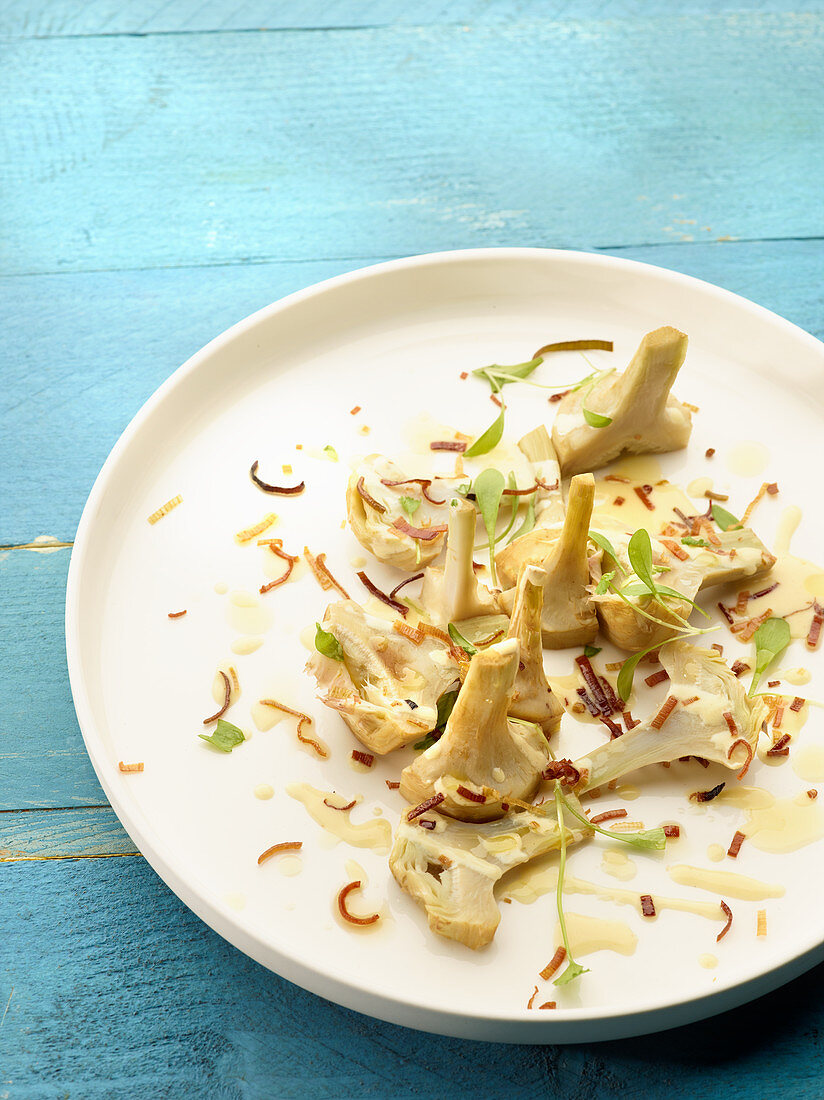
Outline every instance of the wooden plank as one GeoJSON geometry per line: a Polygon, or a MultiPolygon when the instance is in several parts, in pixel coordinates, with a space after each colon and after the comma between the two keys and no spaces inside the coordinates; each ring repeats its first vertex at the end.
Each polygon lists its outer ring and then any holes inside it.
{"type": "Polygon", "coordinates": [[[762,1000],[717,1019],[655,1036],[594,1045],[561,1047],[488,1044],[417,1034],[337,1007],[263,970],[211,932],[172,895],[142,859],[111,859],[0,865],[0,1018],[0,1089],[12,1100],[52,1100],[68,1094],[90,1100],[111,1100],[115,1097],[184,1097],[188,1100],[382,1098],[447,1095],[455,1100],[531,1100],[535,1097],[666,1098],[686,1100],[705,1095],[764,1100],[819,1100],[823,1085],[824,993],[815,971],[762,1000]],[[767,1014],[770,1042],[753,1043],[752,1036],[762,1031],[767,1014]]]}
{"type": "Polygon", "coordinates": [[[107,803],[86,754],[76,720],[68,684],[63,633],[63,600],[70,551],[64,549],[51,553],[20,551],[0,552],[0,636],[7,640],[0,651],[0,681],[8,687],[0,693],[0,809],[64,807],[107,803]]]}
{"type": "MultiPolygon", "coordinates": [[[[274,5],[266,0],[248,0],[238,5],[228,5],[219,0],[177,0],[172,4],[158,4],[149,0],[139,0],[124,4],[115,0],[91,0],[85,4],[74,0],[12,0],[0,7],[0,35],[23,37],[172,33],[180,34],[209,31],[341,28],[407,25],[418,26],[455,23],[500,24],[516,21],[590,18],[593,14],[593,0],[463,0],[459,3],[436,0],[419,0],[413,5],[399,5],[393,0],[360,0],[356,5],[349,0],[292,0],[287,4],[274,5]]],[[[612,19],[664,16],[672,11],[670,0],[620,0],[609,5],[609,14],[612,19]]],[[[799,6],[791,0],[771,0],[757,4],[757,11],[795,12],[799,6]]],[[[678,12],[707,13],[706,0],[680,0],[678,12]]],[[[729,11],[740,15],[743,6],[740,0],[718,0],[713,12],[729,11]]],[[[820,5],[807,3],[804,7],[808,11],[820,5]]]]}
{"type": "Polygon", "coordinates": [[[7,811],[0,813],[0,863],[85,858],[96,858],[137,854],[137,850],[109,806],[39,811],[7,811]]]}
{"type": "MultiPolygon", "coordinates": [[[[193,352],[233,322],[289,292],[360,265],[356,260],[319,263],[258,265],[7,278],[0,299],[0,327],[4,333],[3,388],[0,392],[0,467],[4,472],[4,505],[0,515],[0,545],[25,543],[45,534],[71,540],[85,499],[104,459],[133,414],[167,376],[193,352]]],[[[820,242],[791,242],[667,245],[616,250],[617,254],[694,274],[746,295],[820,335],[824,335],[820,242]]]]}
{"type": "Polygon", "coordinates": [[[20,273],[291,259],[365,257],[380,248],[394,255],[473,245],[524,244],[601,247],[730,236],[749,239],[816,236],[824,232],[819,182],[824,175],[824,116],[818,106],[824,14],[752,12],[745,18],[695,14],[433,27],[388,27],[306,33],[153,35],[7,41],[0,76],[0,100],[4,105],[2,180],[6,196],[1,271],[20,273]]]}

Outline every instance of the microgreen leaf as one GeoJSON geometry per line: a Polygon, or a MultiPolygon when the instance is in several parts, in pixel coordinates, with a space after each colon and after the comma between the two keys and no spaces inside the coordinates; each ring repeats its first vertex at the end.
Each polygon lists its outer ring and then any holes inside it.
{"type": "Polygon", "coordinates": [[[447,628],[449,635],[453,642],[467,653],[470,657],[477,653],[477,648],[463,636],[454,623],[449,623],[447,628]]]}
{"type": "Polygon", "coordinates": [[[595,412],[582,405],[582,413],[586,423],[593,428],[602,428],[612,424],[612,418],[595,412]]]}
{"type": "Polygon", "coordinates": [[[590,972],[588,968],[585,968],[580,964],[576,962],[570,962],[566,968],[558,978],[552,983],[556,986],[564,986],[568,984],[576,978],[585,973],[590,972]]]}
{"type": "Polygon", "coordinates": [[[528,362],[509,366],[496,364],[473,370],[473,376],[484,378],[492,385],[493,392],[497,393],[504,385],[522,380],[532,374],[543,361],[543,357],[537,357],[528,362]]]}
{"type": "Polygon", "coordinates": [[[437,716],[436,729],[440,729],[444,728],[451,714],[458,697],[459,689],[449,689],[441,694],[437,701],[437,716]]]}
{"type": "Polygon", "coordinates": [[[440,735],[435,731],[430,731],[420,740],[412,745],[414,750],[425,750],[435,744],[439,738],[440,735]]]}
{"type": "Polygon", "coordinates": [[[483,471],[475,478],[474,487],[476,503],[481,515],[487,535],[489,547],[490,567],[493,584],[497,586],[497,579],[494,554],[495,535],[498,513],[505,483],[504,477],[498,469],[488,468],[483,471]]]}
{"type": "Polygon", "coordinates": [[[707,548],[710,546],[709,542],[705,539],[692,536],[681,537],[681,543],[689,546],[698,547],[703,547],[707,548]]]}
{"type": "Polygon", "coordinates": [[[421,500],[413,497],[401,496],[400,501],[403,510],[408,516],[413,516],[420,506],[421,500]]]}
{"type": "Polygon", "coordinates": [[[210,734],[199,734],[198,736],[216,749],[224,753],[229,753],[246,739],[243,732],[236,726],[222,719],[218,719],[216,729],[210,734]]]}
{"type": "Polygon", "coordinates": [[[590,658],[595,656],[601,652],[601,647],[595,647],[590,645],[586,645],[583,652],[585,657],[590,658]]]}
{"type": "Polygon", "coordinates": [[[493,450],[498,444],[503,436],[505,407],[502,407],[498,416],[489,428],[482,433],[464,453],[466,457],[474,457],[486,454],[493,450]]]}
{"type": "Polygon", "coordinates": [[[650,536],[646,529],[640,527],[630,538],[627,550],[629,560],[634,572],[647,586],[651,593],[655,591],[655,583],[652,576],[652,552],[650,536]]]}
{"type": "Polygon", "coordinates": [[[608,591],[615,576],[615,570],[602,575],[595,589],[595,595],[604,595],[608,591]]]}
{"type": "Polygon", "coordinates": [[[622,701],[626,702],[629,698],[632,691],[635,669],[642,658],[665,643],[659,643],[632,655],[623,662],[616,683],[616,689],[622,701]]]}
{"type": "Polygon", "coordinates": [[[566,864],[566,827],[563,810],[565,806],[569,808],[568,804],[562,795],[560,781],[555,782],[555,798],[556,814],[559,828],[560,844],[556,899],[556,903],[563,944],[566,950],[566,956],[569,965],[564,972],[553,984],[558,985],[565,985],[588,970],[574,961],[567,932],[563,904],[563,889],[566,864]]]}
{"type": "Polygon", "coordinates": [[[340,662],[344,661],[344,652],[337,638],[331,633],[326,631],[322,628],[321,624],[316,622],[316,628],[315,647],[318,652],[327,657],[340,662]]]}
{"type": "Polygon", "coordinates": [[[791,641],[791,633],[789,625],[784,619],[772,617],[768,619],[759,626],[754,635],[756,650],[755,665],[753,679],[748,694],[752,696],[761,678],[768,667],[787,647],[791,641]]]}
{"type": "Polygon", "coordinates": [[[338,455],[336,449],[331,445],[327,445],[323,447],[323,452],[332,462],[338,462],[338,455]]]}
{"type": "Polygon", "coordinates": [[[435,728],[412,746],[416,750],[424,750],[436,743],[444,729],[451,714],[458,697],[459,689],[449,689],[441,694],[437,701],[437,715],[435,728]]]}
{"type": "Polygon", "coordinates": [[[467,483],[456,487],[455,492],[464,497],[468,495],[471,489],[471,483],[467,483]]]}
{"type": "Polygon", "coordinates": [[[595,543],[599,548],[605,552],[618,564],[618,556],[615,549],[607,537],[597,531],[589,530],[588,535],[589,540],[595,543]]]}
{"type": "Polygon", "coordinates": [[[740,520],[714,502],[712,504],[712,514],[713,518],[722,531],[726,531],[734,529],[739,529],[743,526],[740,520]]]}
{"type": "Polygon", "coordinates": [[[507,541],[508,544],[513,542],[522,536],[532,531],[535,525],[535,505],[536,493],[528,498],[527,505],[526,514],[522,523],[518,529],[511,535],[507,541]]]}
{"type": "Polygon", "coordinates": [[[611,840],[619,840],[639,848],[658,850],[664,849],[666,845],[666,835],[662,828],[623,833],[605,830],[590,821],[578,812],[562,794],[561,796],[566,810],[583,823],[611,840]]]}

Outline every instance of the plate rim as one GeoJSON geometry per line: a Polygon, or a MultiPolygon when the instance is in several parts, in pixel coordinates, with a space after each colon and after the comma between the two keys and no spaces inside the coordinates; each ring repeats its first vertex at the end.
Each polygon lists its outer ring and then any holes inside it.
{"type": "Polygon", "coordinates": [[[692,996],[628,1008],[567,1009],[547,1017],[505,1015],[449,1009],[374,990],[284,951],[233,921],[208,894],[209,888],[180,872],[173,853],[130,812],[128,788],[118,783],[99,734],[83,676],[80,637],[80,590],[86,556],[94,531],[94,521],[109,480],[133,438],[171,392],[192,375],[206,361],[261,324],[296,305],[335,290],[339,286],[375,278],[397,270],[471,261],[542,261],[552,264],[574,263],[628,271],[639,269],[661,280],[698,289],[782,327],[824,359],[824,343],[799,326],[750,299],[702,279],[646,262],[597,252],[533,247],[494,247],[433,252],[384,261],[335,275],[282,297],[236,322],[205,344],[166,378],[129,421],[110,451],[93,484],[79,520],[70,559],[65,601],[65,640],[70,689],[84,745],[98,779],[120,823],[154,871],[188,908],[233,946],[268,969],[315,994],[356,1011],[413,1029],[468,1038],[527,1043],[601,1041],[654,1032],[702,1019],[733,1008],[796,977],[824,958],[824,930],[794,946],[792,956],[764,971],[692,996]]]}

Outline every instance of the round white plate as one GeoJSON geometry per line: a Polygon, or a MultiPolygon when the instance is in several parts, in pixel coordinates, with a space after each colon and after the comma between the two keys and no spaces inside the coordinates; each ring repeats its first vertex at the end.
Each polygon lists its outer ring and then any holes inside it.
{"type": "MultiPolygon", "coordinates": [[[[734,870],[787,888],[784,897],[763,902],[731,901],[736,923],[722,944],[714,944],[719,924],[688,913],[664,912],[654,922],[597,897],[569,896],[567,910],[625,922],[639,938],[632,957],[602,950],[583,959],[592,971],[562,993],[535,977],[553,953],[554,897],[505,905],[495,943],[477,954],[430,934],[423,912],[394,885],[384,855],[325,843],[322,831],[284,788],[294,780],[364,799],[352,818],[397,820],[401,799],[384,784],[400,773],[399,757],[380,760],[368,775],[352,770],[348,757],[356,742],[338,717],[314,701],[300,631],[321,615],[328,599],[309,574],[265,596],[265,644],[252,655],[233,657],[230,600],[215,585],[255,592],[263,581],[263,548],[237,545],[232,535],[274,510],[287,551],[327,551],[330,567],[355,598],[365,598],[350,561],[363,552],[343,525],[345,483],[354,454],[402,451],[404,426],[423,412],[472,434],[487,426],[495,412],[483,384],[458,375],[488,362],[521,362],[548,340],[596,337],[616,341],[610,363],[623,368],[644,331],[670,323],[690,334],[690,350],[676,388],[681,398],[700,406],[689,451],[662,457],[663,473],[682,484],[702,474],[731,489],[730,509],[739,513],[764,476],[781,484],[781,496],[761,504],[755,527],[769,545],[784,506],[817,501],[824,375],[823,346],[796,327],[739,297],[682,275],[609,257],[538,249],[499,249],[423,256],[368,268],[292,295],[242,321],[190,359],[147,402],[110,454],[84,509],[72,558],[67,600],[67,648],[73,696],[86,745],[103,788],[132,839],[161,877],[204,921],[244,952],[290,980],[346,1006],[407,1026],[474,1038],[526,1042],[593,1041],[670,1027],[721,1011],[774,988],[819,960],[824,939],[824,882],[818,872],[821,842],[778,858],[745,847],[734,870]],[[228,658],[237,665],[243,695],[226,717],[254,735],[230,755],[218,754],[196,737],[213,706],[211,686],[217,663],[228,658]],[[311,711],[333,755],[325,764],[298,747],[291,720],[257,732],[248,708],[266,695],[311,711]],[[387,916],[374,934],[354,934],[333,915],[334,894],[349,878],[347,859],[358,860],[369,879],[362,905],[382,905],[387,916]],[[735,478],[724,463],[730,444],[759,439],[770,449],[767,475],[735,478]],[[306,479],[307,491],[297,498],[266,498],[251,484],[247,469],[257,457],[263,478],[306,479]],[[256,856],[275,842],[303,839],[302,872],[287,878],[275,860],[258,867],[256,856]],[[526,1003],[536,982],[557,1011],[528,1011],[526,1003]],[[146,517],[177,493],[184,503],[152,527],[146,517]],[[756,941],[755,912],[768,908],[769,935],[756,941]],[[120,761],[145,761],[143,774],[120,774],[120,761]],[[266,802],[253,796],[256,785],[269,783],[276,793],[266,802]],[[719,957],[714,971],[697,964],[705,952],[719,957]],[[321,455],[326,443],[337,448],[337,465],[321,455]],[[703,453],[712,445],[718,452],[711,467],[703,453]]],[[[672,884],[665,869],[673,861],[707,866],[707,844],[728,843],[742,816],[733,806],[687,804],[683,794],[709,776],[694,765],[638,778],[644,794],[630,809],[649,825],[668,818],[686,823],[678,853],[630,853],[639,868],[630,890],[713,900],[713,895],[672,884]]],[[[508,437],[553,417],[543,390],[509,387],[508,437]]],[[[602,848],[597,840],[572,853],[572,874],[618,886],[601,871],[602,848]]],[[[751,781],[787,795],[805,788],[791,768],[760,765],[751,781]]],[[[822,510],[811,504],[793,550],[813,559],[824,534],[822,510]]],[[[565,718],[559,745],[562,756],[603,737],[565,718]]],[[[541,369],[582,375],[580,358],[568,354],[541,369]]],[[[806,744],[818,743],[819,712],[815,710],[803,734],[806,744]]],[[[811,664],[799,643],[785,664],[811,664]]],[[[379,584],[390,575],[374,563],[367,568],[379,584]]],[[[806,693],[823,696],[814,678],[806,693]]]]}

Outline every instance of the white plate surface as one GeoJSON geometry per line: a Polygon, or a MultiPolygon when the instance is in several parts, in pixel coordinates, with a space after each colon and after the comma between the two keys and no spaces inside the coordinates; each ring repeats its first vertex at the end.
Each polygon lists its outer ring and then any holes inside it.
{"type": "MultiPolygon", "coordinates": [[[[561,996],[556,1012],[526,1011],[527,997],[553,949],[554,897],[504,906],[496,940],[479,954],[431,935],[422,912],[392,882],[385,856],[323,843],[322,831],[283,789],[296,779],[365,799],[352,818],[365,821],[377,807],[394,824],[402,802],[383,782],[400,774],[399,758],[381,760],[369,775],[355,772],[347,762],[355,742],[339,718],[315,702],[298,634],[323,612],[327,599],[309,574],[262,598],[271,615],[261,650],[234,658],[227,600],[214,585],[254,592],[263,581],[261,548],[237,546],[232,534],[274,509],[287,550],[326,550],[333,573],[360,599],[351,559],[364,553],[346,529],[343,493],[351,456],[371,452],[398,453],[406,424],[422,411],[471,434],[488,425],[494,412],[485,387],[458,374],[489,362],[520,362],[548,340],[590,337],[615,339],[614,365],[624,366],[644,331],[670,323],[689,333],[690,347],[677,395],[700,406],[689,451],[662,457],[664,474],[682,484],[707,473],[732,492],[730,510],[741,509],[763,478],[735,478],[723,463],[728,447],[739,440],[766,440],[770,451],[768,477],[783,487],[779,501],[764,504],[755,527],[769,545],[783,507],[818,499],[818,471],[809,461],[822,435],[824,349],[815,339],[771,313],[708,284],[646,265],[591,254],[503,248],[426,256],[372,267],[293,295],[238,324],[192,358],[150,399],[115,446],[88,499],[73,552],[67,601],[67,641],[72,690],[85,742],[99,779],[124,827],[159,875],[202,919],[245,953],[292,981],[351,1008],[412,1027],[475,1038],[528,1042],[592,1041],[669,1027],[723,1010],[774,988],[819,960],[824,939],[824,882],[817,873],[822,841],[781,857],[746,849],[734,870],[787,887],[783,899],[733,903],[736,924],[716,949],[717,924],[687,913],[663,912],[654,923],[596,897],[570,896],[568,910],[626,922],[640,938],[633,957],[602,950],[584,960],[593,970],[561,996]],[[230,657],[237,666],[244,694],[226,717],[255,735],[228,757],[212,751],[196,736],[212,706],[211,685],[217,663],[230,657]],[[248,707],[268,695],[313,712],[333,757],[324,764],[296,746],[292,722],[256,732],[248,707]],[[333,899],[354,857],[370,878],[364,904],[383,904],[389,918],[376,934],[352,934],[332,916],[333,899]],[[276,479],[284,462],[309,486],[301,498],[268,500],[253,487],[246,472],[258,457],[262,476],[276,479]],[[273,862],[257,867],[257,854],[282,839],[303,839],[303,871],[286,878],[273,862]],[[178,493],[184,503],[153,527],[145,517],[178,493]],[[755,910],[769,909],[770,935],[755,941],[755,910]],[[329,443],[341,454],[337,465],[309,454],[329,443]],[[142,775],[119,774],[119,761],[144,760],[142,775]],[[252,795],[261,782],[276,788],[269,802],[252,795]],[[715,971],[697,965],[706,951],[720,958],[715,971]],[[709,445],[719,449],[712,469],[702,456],[709,445]],[[171,622],[166,613],[186,607],[186,618],[171,622]]],[[[742,815],[731,806],[686,804],[683,794],[699,775],[682,771],[677,782],[657,768],[629,810],[650,824],[666,819],[685,822],[687,838],[678,852],[638,854],[633,890],[712,900],[712,895],[675,886],[664,870],[673,861],[707,865],[707,844],[728,842],[742,815]]],[[[509,437],[552,415],[542,391],[512,386],[509,437]]],[[[792,547],[813,560],[824,533],[821,509],[810,506],[792,547]]],[[[760,765],[752,781],[786,796],[806,787],[789,768],[760,765]]],[[[572,855],[572,873],[618,886],[600,870],[601,849],[595,841],[572,855]]],[[[578,729],[565,717],[559,744],[562,756],[603,739],[591,726],[578,729]]],[[[796,645],[785,665],[805,664],[815,672],[806,694],[824,698],[818,662],[796,645]]],[[[816,710],[803,732],[804,744],[824,743],[816,710]]],[[[567,355],[555,370],[582,374],[580,360],[567,355]]],[[[379,583],[390,574],[373,564],[369,569],[379,583]]]]}

